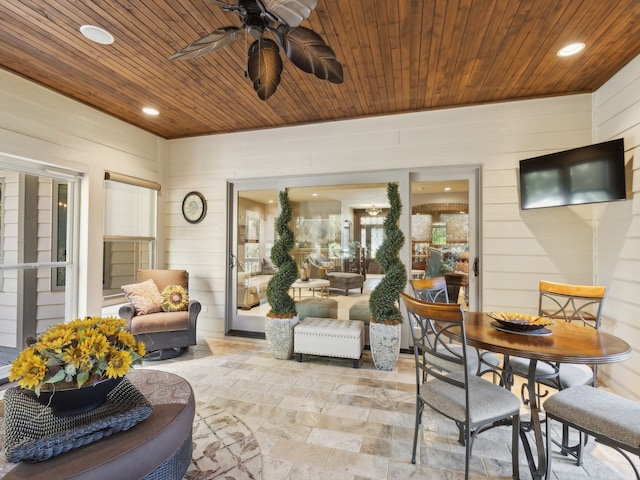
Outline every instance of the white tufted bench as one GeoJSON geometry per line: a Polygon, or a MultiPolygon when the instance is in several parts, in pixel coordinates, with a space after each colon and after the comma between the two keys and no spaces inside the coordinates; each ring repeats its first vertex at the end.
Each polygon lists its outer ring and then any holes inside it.
{"type": "Polygon", "coordinates": [[[358,369],[358,362],[362,355],[364,344],[364,322],[358,321],[311,317],[306,317],[295,326],[294,335],[294,351],[298,362],[302,362],[302,354],[336,357],[353,359],[353,367],[358,369]]]}

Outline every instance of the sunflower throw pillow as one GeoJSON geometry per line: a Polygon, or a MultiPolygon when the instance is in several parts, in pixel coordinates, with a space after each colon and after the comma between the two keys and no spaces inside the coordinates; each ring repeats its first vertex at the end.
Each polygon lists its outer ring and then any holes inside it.
{"type": "Polygon", "coordinates": [[[188,292],[183,286],[177,285],[169,285],[161,292],[162,300],[162,309],[167,312],[187,311],[189,301],[188,292]]]}

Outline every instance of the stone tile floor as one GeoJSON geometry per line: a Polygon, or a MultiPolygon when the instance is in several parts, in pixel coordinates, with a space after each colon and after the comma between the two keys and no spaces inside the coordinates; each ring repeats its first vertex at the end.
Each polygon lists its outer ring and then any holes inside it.
{"type": "MultiPolygon", "coordinates": [[[[256,434],[262,455],[264,480],[301,479],[307,480],[422,479],[462,479],[464,474],[464,448],[457,443],[457,430],[454,423],[426,408],[424,413],[420,465],[410,463],[415,409],[415,376],[412,355],[402,355],[394,371],[384,372],[375,369],[369,352],[365,351],[359,370],[352,368],[351,361],[318,357],[305,357],[303,362],[276,360],[270,356],[264,340],[228,338],[208,338],[177,359],[145,363],[143,367],[171,371],[184,377],[192,384],[198,402],[207,402],[232,412],[244,421],[256,434]]],[[[590,440],[583,466],[579,467],[558,454],[554,454],[553,480],[633,479],[633,473],[627,462],[617,453],[590,440]]],[[[506,426],[481,433],[474,445],[472,464],[472,479],[511,479],[510,432],[506,426]]],[[[531,479],[522,448],[520,452],[521,479],[531,479]]]]}

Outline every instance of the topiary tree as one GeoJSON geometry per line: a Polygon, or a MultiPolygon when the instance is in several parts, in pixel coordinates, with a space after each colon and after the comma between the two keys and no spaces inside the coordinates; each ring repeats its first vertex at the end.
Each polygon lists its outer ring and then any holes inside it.
{"type": "Polygon", "coordinates": [[[402,206],[396,183],[389,183],[387,187],[387,194],[390,204],[390,208],[384,221],[383,226],[384,239],[376,254],[376,260],[381,266],[385,275],[370,295],[369,305],[371,314],[371,321],[378,323],[395,324],[403,322],[399,306],[399,295],[404,289],[407,282],[407,274],[406,269],[399,257],[399,252],[405,241],[404,235],[397,225],[402,211],[402,206]]]}
{"type": "Polygon", "coordinates": [[[288,293],[291,286],[297,279],[297,264],[289,253],[294,245],[294,235],[288,224],[292,217],[292,210],[289,202],[288,191],[280,191],[279,198],[281,211],[275,226],[278,237],[272,248],[271,255],[272,262],[278,269],[267,285],[266,296],[271,309],[266,316],[277,318],[292,318],[297,314],[295,302],[288,293]]]}

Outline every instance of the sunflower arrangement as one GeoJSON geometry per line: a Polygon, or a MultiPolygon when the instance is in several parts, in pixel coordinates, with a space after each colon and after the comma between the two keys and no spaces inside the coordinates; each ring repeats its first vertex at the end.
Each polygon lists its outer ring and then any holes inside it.
{"type": "Polygon", "coordinates": [[[54,390],[58,388],[78,388],[109,378],[114,379],[122,377],[136,364],[141,364],[145,353],[144,342],[136,342],[135,338],[126,328],[126,320],[114,318],[87,317],[56,325],[48,329],[36,339],[32,338],[28,345],[12,363],[9,377],[9,381],[17,381],[20,387],[33,390],[39,396],[41,390],[54,390]]]}

